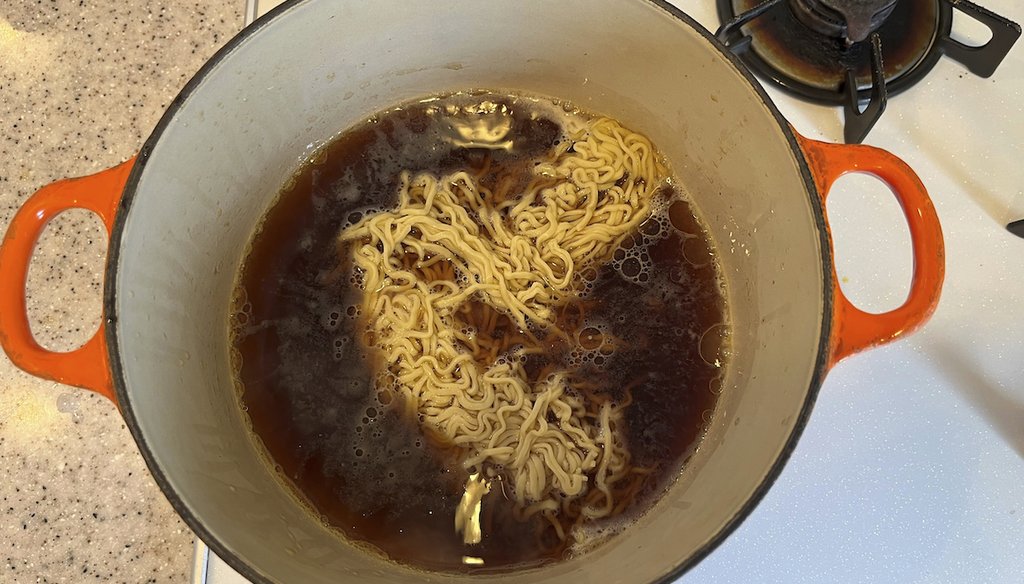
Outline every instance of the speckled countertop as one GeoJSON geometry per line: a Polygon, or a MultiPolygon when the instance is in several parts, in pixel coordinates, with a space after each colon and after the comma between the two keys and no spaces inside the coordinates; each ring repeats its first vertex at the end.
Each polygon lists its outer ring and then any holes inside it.
{"type": "MultiPolygon", "coordinates": [[[[242,27],[243,0],[152,1],[134,0],[27,0],[0,3],[0,232],[5,231],[16,209],[39,187],[62,178],[90,174],[123,161],[137,151],[172,98],[204,61],[242,27]]],[[[190,576],[193,535],[171,508],[151,478],[126,427],[110,402],[99,396],[28,376],[0,357],[0,582],[39,582],[184,583],[190,576]]],[[[29,311],[35,335],[47,347],[66,351],[84,342],[98,326],[106,241],[100,221],[82,210],[63,214],[50,224],[38,246],[29,275],[29,311]]]]}

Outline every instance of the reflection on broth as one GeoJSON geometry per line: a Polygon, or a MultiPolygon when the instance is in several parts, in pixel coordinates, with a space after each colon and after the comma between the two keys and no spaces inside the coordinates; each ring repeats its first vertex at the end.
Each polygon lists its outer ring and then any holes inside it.
{"type": "Polygon", "coordinates": [[[617,533],[654,503],[696,447],[720,389],[729,332],[718,270],[704,229],[655,148],[640,134],[565,104],[521,96],[474,93],[432,98],[386,111],[345,132],[301,167],[257,231],[240,274],[234,331],[242,403],[259,443],[295,493],[343,537],[376,548],[396,562],[438,571],[498,571],[550,562],[584,551],[617,533]]]}

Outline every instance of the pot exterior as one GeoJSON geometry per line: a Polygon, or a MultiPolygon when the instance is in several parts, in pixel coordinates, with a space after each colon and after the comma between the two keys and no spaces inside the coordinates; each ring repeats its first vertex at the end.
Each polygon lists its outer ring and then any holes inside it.
{"type": "Polygon", "coordinates": [[[750,76],[696,24],[666,4],[639,0],[476,2],[453,0],[418,3],[390,0],[372,3],[307,0],[286,5],[242,33],[198,74],[173,104],[144,148],[131,175],[114,229],[106,289],[107,335],[118,400],[154,476],[191,527],[239,572],[257,582],[471,581],[475,578],[431,575],[396,566],[343,541],[316,521],[278,480],[253,441],[237,401],[227,325],[236,272],[257,225],[282,186],[307,154],[368,115],[412,98],[465,89],[506,89],[564,99],[646,133],[668,157],[683,189],[693,198],[717,246],[729,302],[733,354],[723,374],[720,401],[706,438],[677,481],[650,512],[616,538],[591,553],[543,569],[488,578],[497,581],[644,582],[671,578],[703,556],[748,513],[781,468],[810,408],[827,363],[832,294],[832,269],[821,203],[792,132],[750,76]]]}

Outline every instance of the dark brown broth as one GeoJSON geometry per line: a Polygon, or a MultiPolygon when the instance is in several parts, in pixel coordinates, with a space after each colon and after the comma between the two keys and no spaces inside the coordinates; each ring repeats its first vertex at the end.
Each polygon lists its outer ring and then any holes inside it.
{"type": "MultiPolygon", "coordinates": [[[[243,404],[258,438],[286,479],[323,519],[351,539],[371,544],[397,562],[442,571],[498,570],[555,560],[567,553],[544,520],[521,524],[508,518],[511,507],[497,488],[484,500],[483,543],[466,547],[454,530],[453,519],[466,474],[435,450],[419,428],[378,399],[371,353],[361,345],[363,324],[356,313],[362,297],[334,241],[342,228],[369,210],[394,206],[400,170],[442,173],[489,164],[493,175],[527,176],[532,163],[563,137],[558,125],[521,98],[489,97],[511,109],[513,147],[511,151],[452,146],[451,115],[427,112],[428,104],[412,104],[381,115],[345,133],[302,167],[265,219],[241,271],[234,326],[243,404]],[[481,558],[484,566],[466,566],[462,556],[481,558]]],[[[705,234],[685,201],[676,200],[665,215],[649,220],[608,265],[598,269],[582,305],[587,319],[566,319],[585,336],[596,327],[622,340],[612,354],[555,346],[544,362],[529,362],[531,371],[574,363],[574,380],[590,383],[622,399],[628,386],[634,402],[626,410],[628,443],[635,464],[656,469],[646,479],[641,494],[624,513],[625,519],[641,513],[673,478],[696,445],[716,397],[714,390],[722,368],[711,363],[724,342],[726,316],[717,272],[705,234]]],[[[477,103],[484,97],[456,96],[442,102],[477,103]]]]}

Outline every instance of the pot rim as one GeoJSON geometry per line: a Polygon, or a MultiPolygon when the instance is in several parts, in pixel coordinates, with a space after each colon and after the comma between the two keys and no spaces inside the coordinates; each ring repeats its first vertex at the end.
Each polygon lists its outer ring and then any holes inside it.
{"type": "MultiPolygon", "coordinates": [[[[124,378],[124,369],[119,350],[117,298],[117,278],[122,238],[128,213],[134,201],[139,182],[155,146],[184,103],[198,89],[219,63],[250,37],[269,25],[301,2],[292,0],[276,7],[234,36],[213,55],[186,84],[169,105],[141,149],[127,181],[117,210],[109,244],[103,298],[103,310],[109,326],[105,327],[109,360],[116,399],[121,408],[123,417],[155,481],[176,512],[202,541],[234,570],[254,584],[276,584],[273,580],[253,567],[233,551],[217,536],[206,528],[202,521],[177,494],[155,457],[142,432],[132,404],[132,397],[124,378]]],[[[709,31],[681,9],[664,0],[632,0],[654,5],[696,31],[744,77],[779,125],[798,163],[800,174],[806,188],[818,233],[824,279],[823,314],[817,354],[808,392],[791,432],[778,456],[750,497],[730,519],[702,546],[674,566],[654,583],[665,584],[673,582],[699,563],[723,543],[754,510],[780,475],[804,430],[829,367],[830,345],[834,301],[833,260],[823,202],[795,132],[746,65],[709,31]]]]}

